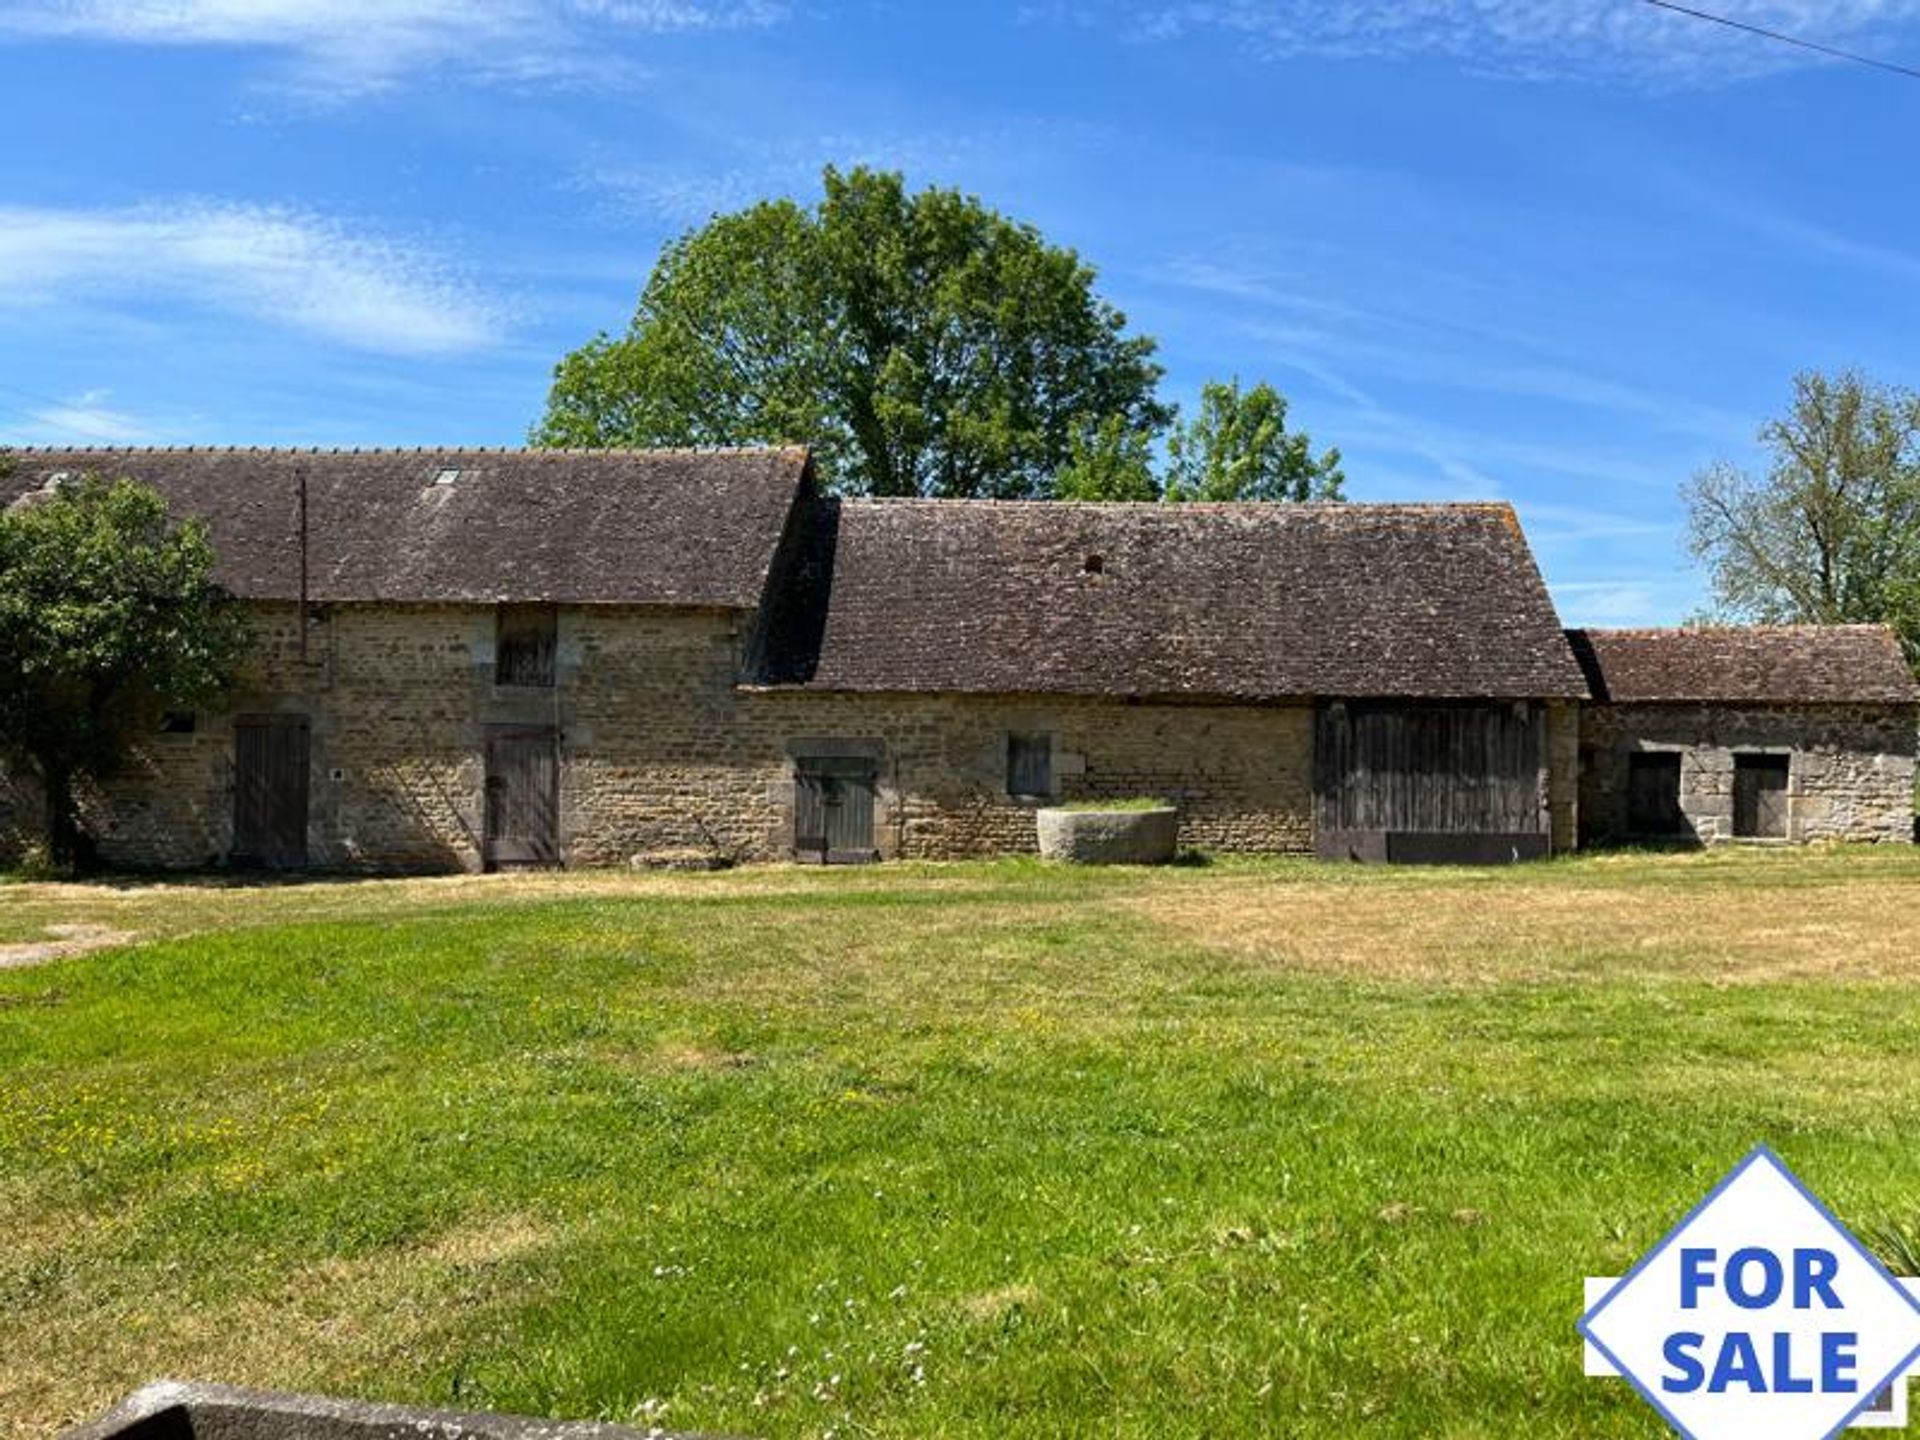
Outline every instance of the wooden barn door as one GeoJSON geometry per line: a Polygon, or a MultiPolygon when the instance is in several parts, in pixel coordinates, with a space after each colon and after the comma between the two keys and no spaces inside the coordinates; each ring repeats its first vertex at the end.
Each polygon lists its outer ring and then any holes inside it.
{"type": "Polygon", "coordinates": [[[1528,858],[1547,853],[1548,817],[1543,795],[1544,710],[1536,704],[1359,701],[1323,703],[1316,717],[1315,847],[1326,858],[1469,863],[1528,858]]]}
{"type": "Polygon", "coordinates": [[[490,730],[487,736],[483,862],[487,870],[558,865],[558,750],[556,733],[551,727],[503,727],[490,730]]]}
{"type": "Polygon", "coordinates": [[[234,831],[230,859],[234,865],[295,869],[307,863],[310,741],[307,717],[294,715],[242,716],[235,720],[234,831]]]}
{"type": "Polygon", "coordinates": [[[879,858],[874,837],[877,766],[873,759],[861,757],[826,757],[796,760],[794,808],[796,859],[821,863],[867,863],[879,858]]]}
{"type": "Polygon", "coordinates": [[[1786,838],[1788,834],[1788,800],[1790,761],[1787,755],[1736,755],[1734,783],[1734,833],[1739,838],[1786,838]]]}

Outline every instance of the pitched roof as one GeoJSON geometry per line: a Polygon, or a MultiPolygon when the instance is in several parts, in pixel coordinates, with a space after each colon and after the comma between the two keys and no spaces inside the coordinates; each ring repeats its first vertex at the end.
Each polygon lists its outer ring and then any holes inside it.
{"type": "Polygon", "coordinates": [[[299,486],[306,479],[310,598],[319,601],[487,602],[510,600],[746,608],[757,604],[780,536],[809,464],[800,448],[665,451],[116,449],[0,450],[0,508],[21,500],[62,473],[138,478],[162,491],[175,514],[203,518],[211,527],[219,578],[234,594],[253,599],[297,598],[299,574],[299,486]]]}
{"type": "Polygon", "coordinates": [[[1512,509],[1505,505],[1241,504],[1235,505],[882,500],[809,506],[811,529],[783,557],[750,677],[756,684],[853,691],[1046,692],[1158,697],[1276,699],[1314,696],[1583,697],[1587,690],[1512,509]]]}
{"type": "Polygon", "coordinates": [[[1597,700],[1617,702],[1711,702],[1749,703],[1920,702],[1920,690],[1891,629],[1878,625],[1572,630],[1568,635],[1597,700]]]}

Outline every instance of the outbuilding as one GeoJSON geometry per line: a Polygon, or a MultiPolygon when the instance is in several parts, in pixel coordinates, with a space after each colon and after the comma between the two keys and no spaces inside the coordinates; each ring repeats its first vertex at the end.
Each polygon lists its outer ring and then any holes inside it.
{"type": "Polygon", "coordinates": [[[1722,627],[1569,631],[1593,696],[1580,717],[1580,833],[1585,844],[1852,841],[1909,841],[1913,838],[1916,730],[1920,725],[1920,692],[1894,633],[1883,625],[1722,627]]]}

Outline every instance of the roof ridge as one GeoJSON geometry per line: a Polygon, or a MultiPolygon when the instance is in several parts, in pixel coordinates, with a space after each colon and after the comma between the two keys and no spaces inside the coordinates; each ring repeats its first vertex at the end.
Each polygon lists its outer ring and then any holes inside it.
{"type": "Polygon", "coordinates": [[[1084,510],[1092,512],[1148,512],[1161,514],[1250,512],[1280,514],[1306,512],[1355,513],[1390,511],[1414,513],[1478,511],[1511,512],[1515,509],[1510,501],[1358,501],[1336,500],[1290,501],[1106,501],[1073,499],[969,498],[912,496],[838,496],[843,505],[879,508],[932,508],[965,507],[974,510],[1084,510]]]}
{"type": "Polygon", "coordinates": [[[113,455],[239,454],[284,455],[404,455],[493,454],[533,458],[599,456],[631,457],[673,455],[806,454],[809,447],[795,444],[687,446],[541,447],[535,446],[435,445],[397,446],[245,445],[0,445],[0,455],[53,456],[90,454],[113,455]]]}
{"type": "Polygon", "coordinates": [[[1783,633],[1826,633],[1839,631],[1897,633],[1892,625],[1885,622],[1785,622],[1763,623],[1717,622],[1663,626],[1568,626],[1568,631],[1588,634],[1660,637],[1682,635],[1756,634],[1783,633]]]}

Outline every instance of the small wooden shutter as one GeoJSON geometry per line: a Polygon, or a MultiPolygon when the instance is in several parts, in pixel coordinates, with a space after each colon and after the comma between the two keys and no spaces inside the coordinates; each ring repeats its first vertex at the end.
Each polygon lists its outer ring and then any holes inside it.
{"type": "Polygon", "coordinates": [[[1007,736],[1007,794],[1017,797],[1050,797],[1053,792],[1052,759],[1052,740],[1050,735],[1013,732],[1007,736]]]}
{"type": "Polygon", "coordinates": [[[307,717],[295,715],[238,716],[235,721],[234,830],[230,858],[235,865],[294,869],[306,864],[309,793],[310,736],[307,717]]]}
{"type": "Polygon", "coordinates": [[[1789,757],[1784,755],[1736,755],[1735,760],[1734,810],[1734,832],[1736,836],[1750,838],[1786,838],[1788,834],[1788,797],[1790,766],[1789,757]]]}

